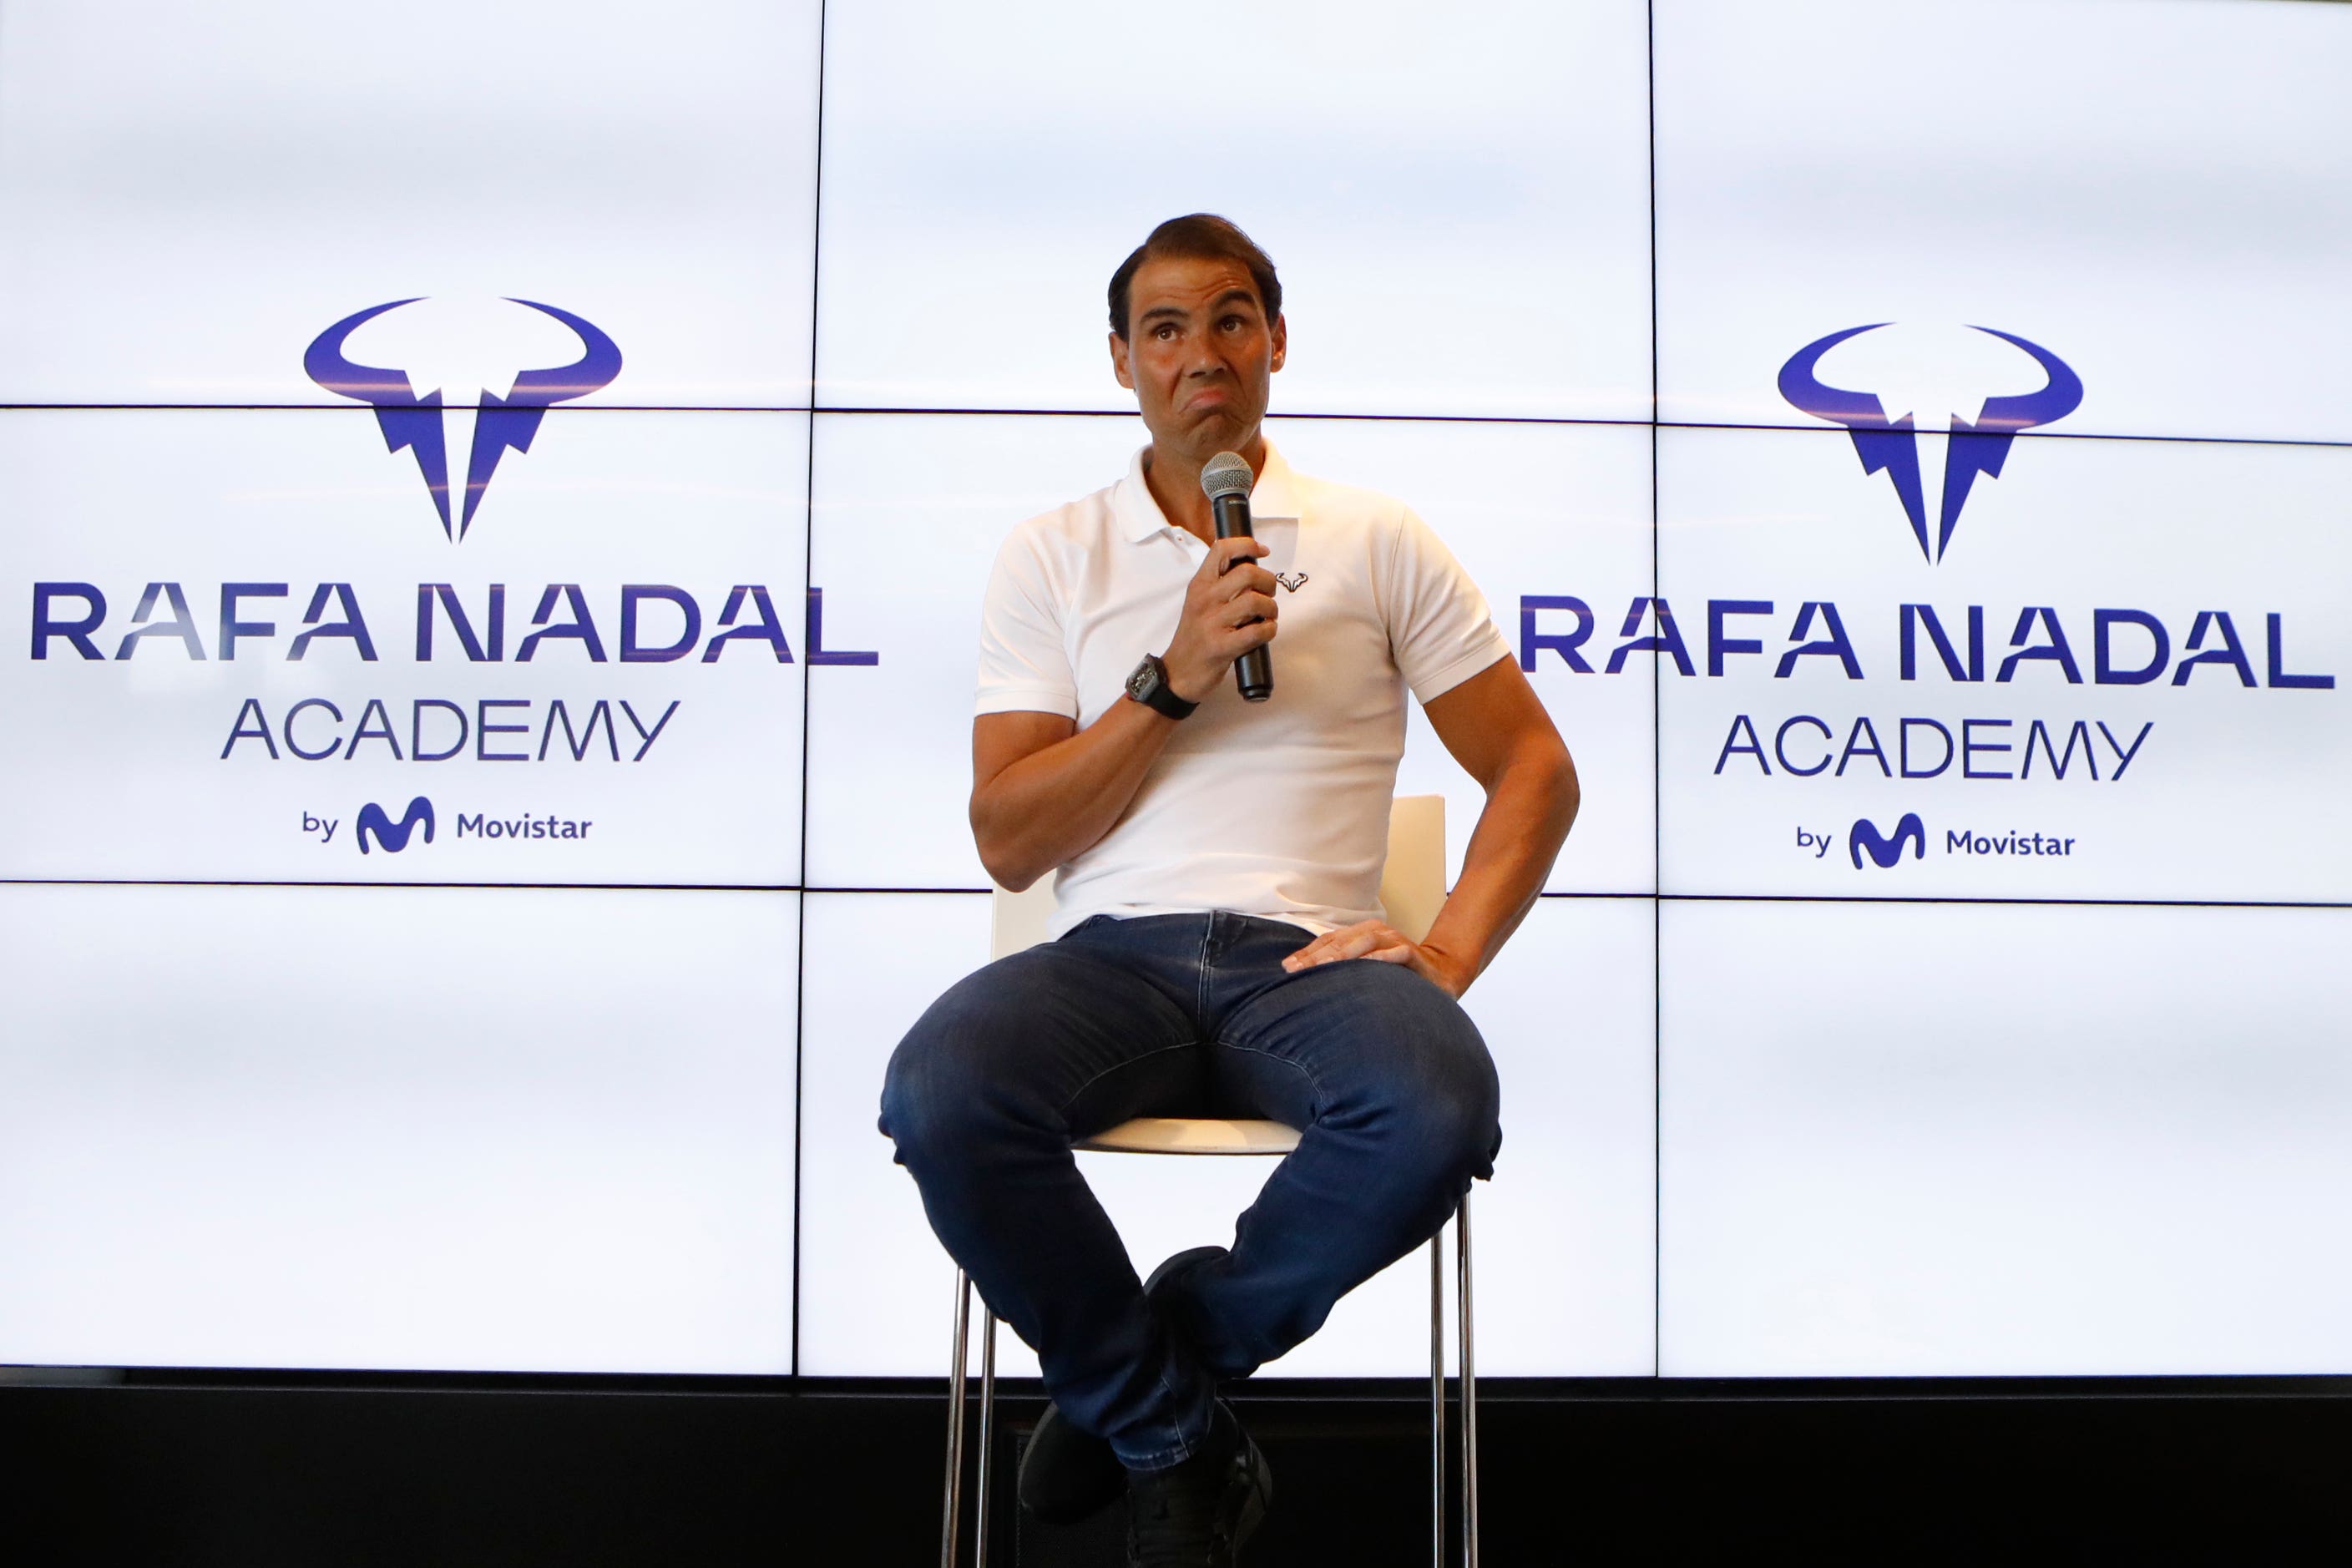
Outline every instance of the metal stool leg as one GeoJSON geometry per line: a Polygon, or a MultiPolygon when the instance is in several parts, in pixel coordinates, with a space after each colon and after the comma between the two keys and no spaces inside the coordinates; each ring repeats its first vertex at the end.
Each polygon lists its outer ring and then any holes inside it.
{"type": "Polygon", "coordinates": [[[1431,1492],[1432,1568],[1444,1568],[1444,1501],[1445,1481],[1444,1457],[1445,1398],[1444,1372],[1444,1350],[1443,1326],[1444,1289],[1443,1226],[1430,1242],[1431,1492]]]}
{"type": "Polygon", "coordinates": [[[941,1532],[941,1568],[956,1568],[958,1557],[965,1389],[971,1292],[966,1274],[960,1268],[956,1274],[950,1366],[949,1375],[949,1405],[945,1479],[941,1532]]]}
{"type": "Polygon", "coordinates": [[[1473,1269],[1470,1201],[1466,1190],[1456,1215],[1459,1273],[1457,1297],[1462,1415],[1462,1440],[1464,1556],[1465,1568],[1478,1568],[1478,1516],[1476,1414],[1474,1355],[1473,1269]]]}
{"type": "Polygon", "coordinates": [[[991,1468],[993,1446],[996,1331],[998,1320],[982,1300],[982,1386],[977,1479],[974,1568],[986,1568],[989,1546],[989,1516],[991,1494],[991,1468]]]}

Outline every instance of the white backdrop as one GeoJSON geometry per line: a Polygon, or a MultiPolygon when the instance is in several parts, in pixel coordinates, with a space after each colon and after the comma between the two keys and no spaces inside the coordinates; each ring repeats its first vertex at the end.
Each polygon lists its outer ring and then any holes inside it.
{"type": "MultiPolygon", "coordinates": [[[[2352,12],[2274,0],[1587,1],[1478,9],[1276,4],[1229,47],[1060,0],[318,6],[16,0],[0,8],[0,771],[1,1363],[900,1374],[934,1373],[950,1272],[873,1121],[887,1053],[929,997],[985,957],[986,886],[963,821],[978,596],[997,542],[1021,518],[1115,480],[1143,433],[1105,363],[1104,284],[1155,221],[1201,208],[1240,221],[1281,264],[1292,347],[1268,431],[1299,468],[1405,497],[1465,562],[1580,763],[1585,811],[1536,911],[1467,1001],[1504,1074],[1506,1144],[1480,1216],[1483,1364],[1524,1376],[2341,1372],[2352,1365],[2352,1283],[2325,1247],[2329,1196],[2352,1185],[2352,1029],[2337,980],[2352,858],[2334,784],[2352,734],[2347,578],[2352,12]]],[[[1088,1161],[1139,1261],[1225,1236],[1262,1169],[1088,1161]]],[[[1275,1371],[1331,1376],[1412,1372],[1423,1280],[1409,1259],[1275,1371]]],[[[1446,794],[1455,868],[1481,801],[1416,715],[1398,787],[1446,794]]]]}

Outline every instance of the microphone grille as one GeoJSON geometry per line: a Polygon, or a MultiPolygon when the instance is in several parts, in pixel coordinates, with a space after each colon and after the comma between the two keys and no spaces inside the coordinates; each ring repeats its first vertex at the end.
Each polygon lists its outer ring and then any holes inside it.
{"type": "Polygon", "coordinates": [[[1226,496],[1248,497],[1254,486],[1254,475],[1246,460],[1238,454],[1229,451],[1217,454],[1202,468],[1201,482],[1204,494],[1213,500],[1226,496]]]}

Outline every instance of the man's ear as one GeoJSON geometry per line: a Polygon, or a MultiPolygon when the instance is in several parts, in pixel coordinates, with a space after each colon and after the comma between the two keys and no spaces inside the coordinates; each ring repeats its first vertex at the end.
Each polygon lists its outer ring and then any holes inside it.
{"type": "Polygon", "coordinates": [[[1130,365],[1130,344],[1116,331],[1108,333],[1108,345],[1115,376],[1121,387],[1133,391],[1135,384],[1130,365]]]}
{"type": "Polygon", "coordinates": [[[1283,369],[1286,354],[1286,319],[1277,312],[1272,330],[1272,350],[1270,361],[1270,372],[1278,372],[1283,369]]]}

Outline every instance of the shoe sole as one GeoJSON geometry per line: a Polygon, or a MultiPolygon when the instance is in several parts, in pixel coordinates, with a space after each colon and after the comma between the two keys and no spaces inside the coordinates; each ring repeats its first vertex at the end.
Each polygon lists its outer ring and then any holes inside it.
{"type": "Polygon", "coordinates": [[[1270,1466],[1254,1439],[1244,1431],[1242,1438],[1247,1457],[1249,1487],[1234,1522],[1232,1536],[1233,1550],[1236,1558],[1242,1547],[1263,1521],[1271,1506],[1273,1489],[1270,1466]]]}
{"type": "Polygon", "coordinates": [[[1102,1512],[1124,1495],[1127,1473],[1105,1443],[1071,1427],[1066,1431],[1049,1431],[1048,1422],[1057,1428],[1070,1426],[1066,1416],[1050,1404],[1024,1457],[1016,1489],[1022,1506],[1042,1521],[1057,1525],[1076,1525],[1102,1512]],[[1058,1504],[1041,1507],[1032,1497],[1029,1478],[1041,1447],[1041,1441],[1066,1450],[1056,1463],[1038,1465],[1039,1469],[1095,1471],[1093,1487],[1072,1486],[1058,1504]]]}
{"type": "Polygon", "coordinates": [[[1203,1246],[1177,1252],[1162,1261],[1143,1282],[1142,1290],[1147,1299],[1153,1298],[1158,1290],[1171,1281],[1174,1276],[1215,1258],[1225,1256],[1228,1249],[1219,1246],[1203,1246]]]}

